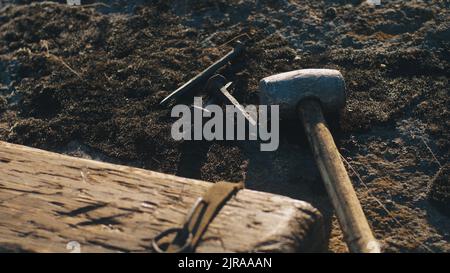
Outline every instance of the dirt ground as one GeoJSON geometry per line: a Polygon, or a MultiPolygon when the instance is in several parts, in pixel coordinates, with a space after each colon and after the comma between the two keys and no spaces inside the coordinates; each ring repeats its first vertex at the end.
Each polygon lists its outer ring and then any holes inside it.
{"type": "Polygon", "coordinates": [[[247,50],[243,55],[220,72],[235,83],[234,96],[244,104],[258,104],[258,80],[272,74],[303,68],[335,68],[342,72],[346,80],[348,92],[347,105],[340,115],[329,120],[365,212],[376,236],[387,252],[450,252],[449,115],[450,37],[450,4],[446,1],[382,1],[379,7],[362,1],[264,0],[200,0],[170,1],[154,0],[150,1],[110,1],[78,7],[49,2],[21,1],[0,1],[0,139],[7,141],[64,153],[211,181],[245,181],[247,188],[276,193],[307,201],[321,210],[327,223],[330,239],[329,252],[345,252],[346,247],[299,122],[285,119],[281,124],[279,149],[274,152],[260,152],[258,142],[176,142],[170,136],[171,125],[170,110],[159,106],[159,101],[186,81],[230,50],[230,40],[239,35],[249,34],[247,50]]]}

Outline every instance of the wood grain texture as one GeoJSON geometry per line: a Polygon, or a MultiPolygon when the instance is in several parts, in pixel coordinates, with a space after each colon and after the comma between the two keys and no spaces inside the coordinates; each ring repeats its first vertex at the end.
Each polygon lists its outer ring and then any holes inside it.
{"type": "MultiPolygon", "coordinates": [[[[207,182],[183,178],[135,168],[76,158],[18,145],[0,142],[0,251],[61,252],[70,252],[66,247],[68,242],[75,241],[81,245],[81,252],[152,252],[151,239],[164,229],[181,225],[187,212],[198,197],[202,196],[211,184],[207,182]]],[[[241,189],[223,208],[210,225],[198,247],[196,252],[312,252],[325,250],[326,245],[321,214],[308,203],[272,194],[241,189]]]]}

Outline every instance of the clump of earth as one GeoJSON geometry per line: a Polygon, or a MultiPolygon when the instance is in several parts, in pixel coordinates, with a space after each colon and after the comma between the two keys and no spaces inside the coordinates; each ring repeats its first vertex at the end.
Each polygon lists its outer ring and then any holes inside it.
{"type": "Polygon", "coordinates": [[[387,252],[450,252],[449,124],[450,4],[443,1],[381,1],[381,6],[362,1],[214,0],[154,1],[123,1],[83,2],[83,6],[69,6],[64,2],[0,1],[0,140],[63,153],[211,181],[245,181],[247,188],[280,194],[310,202],[320,210],[324,216],[330,240],[328,251],[342,252],[347,250],[299,122],[295,119],[281,121],[279,150],[272,152],[259,152],[259,144],[249,141],[174,141],[169,134],[174,119],[170,117],[170,110],[158,104],[164,97],[230,50],[235,37],[247,37],[247,49],[243,55],[219,71],[234,83],[234,96],[244,105],[258,103],[258,83],[261,78],[281,72],[305,68],[332,68],[341,70],[347,84],[347,103],[340,116],[328,119],[373,232],[387,252]]]}

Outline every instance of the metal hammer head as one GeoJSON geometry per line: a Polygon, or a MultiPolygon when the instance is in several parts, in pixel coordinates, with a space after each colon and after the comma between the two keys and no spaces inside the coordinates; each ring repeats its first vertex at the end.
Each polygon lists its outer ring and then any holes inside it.
{"type": "Polygon", "coordinates": [[[208,80],[206,84],[205,91],[209,93],[214,93],[221,88],[227,83],[227,79],[223,76],[220,74],[216,74],[211,77],[208,80]]]}
{"type": "Polygon", "coordinates": [[[303,69],[283,73],[270,76],[262,79],[259,84],[260,103],[267,105],[280,105],[280,118],[292,118],[297,117],[297,108],[300,101],[307,98],[314,98],[320,101],[324,112],[332,112],[337,111],[345,105],[346,96],[345,91],[345,82],[343,77],[338,70],[326,69],[303,69]]]}

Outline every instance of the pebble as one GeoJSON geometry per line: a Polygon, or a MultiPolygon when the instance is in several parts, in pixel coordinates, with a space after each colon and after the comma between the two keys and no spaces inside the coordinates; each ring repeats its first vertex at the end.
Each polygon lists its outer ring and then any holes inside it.
{"type": "Polygon", "coordinates": [[[328,8],[327,8],[325,12],[325,16],[328,18],[334,19],[336,16],[337,12],[336,8],[332,7],[328,8]]]}

